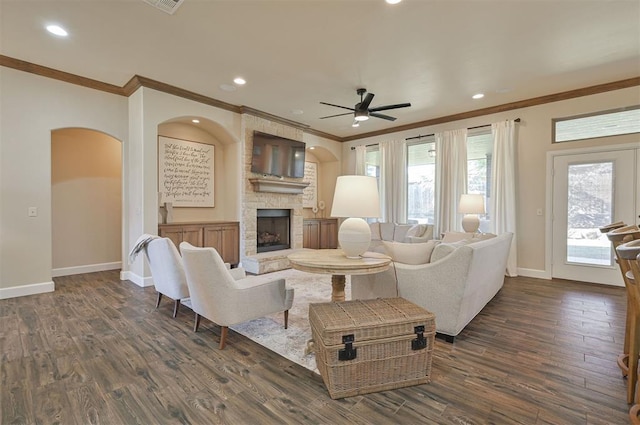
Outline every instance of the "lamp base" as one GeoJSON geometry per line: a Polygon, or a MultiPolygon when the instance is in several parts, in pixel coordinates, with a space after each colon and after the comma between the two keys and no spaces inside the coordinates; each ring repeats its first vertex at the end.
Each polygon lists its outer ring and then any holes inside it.
{"type": "Polygon", "coordinates": [[[463,217],[461,225],[465,232],[470,233],[475,233],[479,230],[480,221],[478,215],[474,214],[467,214],[463,217]]]}
{"type": "Polygon", "coordinates": [[[369,226],[365,220],[361,218],[348,218],[340,226],[338,234],[338,241],[347,258],[359,258],[363,253],[367,251],[371,241],[371,231],[369,226]]]}

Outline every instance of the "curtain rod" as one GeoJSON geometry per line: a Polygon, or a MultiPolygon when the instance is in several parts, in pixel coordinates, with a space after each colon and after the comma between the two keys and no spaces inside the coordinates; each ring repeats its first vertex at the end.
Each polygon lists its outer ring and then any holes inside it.
{"type": "MultiPolygon", "coordinates": [[[[428,134],[424,135],[420,135],[411,137],[405,139],[405,141],[427,137],[433,136],[436,134],[428,134]]],[[[487,124],[487,125],[476,126],[467,128],[467,130],[470,130],[482,128],[491,126],[491,124],[487,124]]],[[[365,145],[365,147],[369,147],[378,145],[378,143],[374,143],[376,144],[371,144],[365,145]]],[[[520,118],[516,118],[513,122],[520,122],[521,120],[520,118]]],[[[355,147],[351,147],[350,150],[355,150],[355,147]]]]}
{"type": "MultiPolygon", "coordinates": [[[[420,135],[412,137],[406,138],[405,141],[427,137],[434,136],[434,134],[429,134],[425,135],[420,135]]],[[[486,124],[488,125],[483,125],[471,127],[467,128],[467,130],[472,130],[491,126],[491,124],[486,124]]],[[[521,122],[520,118],[516,118],[513,122],[521,122]]]]}

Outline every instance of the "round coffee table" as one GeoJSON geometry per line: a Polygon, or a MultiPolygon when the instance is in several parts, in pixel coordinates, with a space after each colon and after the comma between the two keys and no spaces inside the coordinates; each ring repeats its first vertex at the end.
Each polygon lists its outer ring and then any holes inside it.
{"type": "Polygon", "coordinates": [[[371,252],[367,252],[360,258],[347,258],[341,249],[324,249],[320,250],[303,250],[289,255],[288,258],[292,267],[297,270],[313,273],[328,274],[332,274],[332,296],[331,301],[345,301],[345,275],[349,275],[370,274],[382,272],[388,269],[391,263],[391,258],[385,255],[371,252]]]}

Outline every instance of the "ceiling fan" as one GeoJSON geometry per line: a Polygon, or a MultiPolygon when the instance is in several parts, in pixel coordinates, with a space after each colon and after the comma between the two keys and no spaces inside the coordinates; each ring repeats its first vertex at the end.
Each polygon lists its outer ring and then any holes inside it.
{"type": "Polygon", "coordinates": [[[411,107],[411,103],[405,103],[381,106],[380,107],[370,108],[369,107],[375,95],[372,93],[367,93],[367,89],[361,88],[357,89],[357,93],[360,97],[360,102],[356,104],[354,108],[337,105],[324,102],[319,102],[322,104],[349,110],[353,112],[351,112],[321,117],[318,119],[323,119],[353,114],[355,121],[364,121],[369,119],[369,117],[375,117],[391,121],[395,121],[397,118],[378,113],[382,111],[407,107],[411,107]],[[366,94],[366,97],[362,97],[366,94]]]}

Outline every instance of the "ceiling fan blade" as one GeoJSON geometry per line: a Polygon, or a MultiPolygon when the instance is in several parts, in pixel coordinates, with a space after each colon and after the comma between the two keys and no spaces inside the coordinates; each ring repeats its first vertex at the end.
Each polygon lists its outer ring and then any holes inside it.
{"type": "Polygon", "coordinates": [[[352,111],[355,111],[355,109],[338,105],[328,103],[324,102],[320,102],[318,103],[326,105],[340,108],[345,109],[352,111]]]}
{"type": "Polygon", "coordinates": [[[367,110],[372,100],[375,95],[372,93],[367,93],[367,94],[363,101],[359,104],[358,109],[359,110],[367,110]]]}
{"type": "Polygon", "coordinates": [[[375,112],[387,110],[402,108],[409,107],[411,106],[411,103],[400,103],[402,104],[397,104],[382,106],[374,108],[369,109],[370,112],[375,112]]]}
{"type": "Polygon", "coordinates": [[[395,121],[396,119],[397,118],[386,115],[373,112],[371,112],[368,114],[372,117],[380,118],[383,119],[391,121],[395,121]]]}
{"type": "Polygon", "coordinates": [[[321,117],[318,119],[323,119],[335,117],[349,115],[353,115],[353,113],[351,112],[347,113],[333,115],[321,117]]]}

